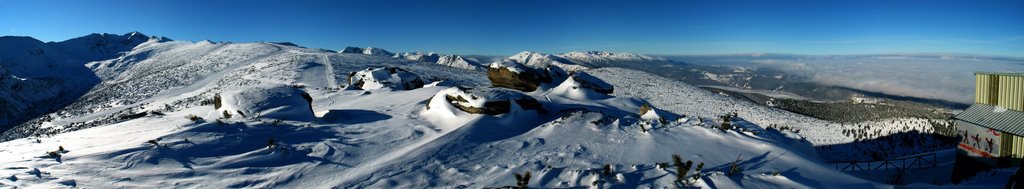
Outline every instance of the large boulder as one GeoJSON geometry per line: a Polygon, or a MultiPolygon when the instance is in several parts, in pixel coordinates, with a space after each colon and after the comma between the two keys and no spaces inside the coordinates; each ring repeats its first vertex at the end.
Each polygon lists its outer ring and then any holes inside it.
{"type": "Polygon", "coordinates": [[[614,92],[614,87],[610,84],[604,81],[585,72],[579,71],[581,72],[576,72],[570,76],[573,81],[577,82],[579,87],[592,90],[599,93],[609,95],[614,92]]]}
{"type": "Polygon", "coordinates": [[[666,119],[657,113],[653,107],[648,104],[643,104],[639,109],[640,120],[651,121],[656,121],[662,123],[666,123],[666,119]]]}
{"type": "Polygon", "coordinates": [[[492,86],[519,90],[526,92],[531,92],[536,90],[543,84],[548,83],[559,82],[565,79],[566,75],[565,71],[558,67],[550,65],[542,67],[528,66],[515,61],[506,59],[505,60],[492,63],[488,66],[487,74],[492,86]]]}
{"type": "Polygon", "coordinates": [[[418,75],[396,67],[382,67],[378,68],[368,68],[364,70],[356,72],[352,72],[349,76],[348,80],[349,86],[355,89],[370,90],[385,88],[388,88],[394,90],[409,90],[423,87],[425,83],[418,75]]]}
{"type": "Polygon", "coordinates": [[[439,91],[435,96],[428,100],[426,109],[437,108],[453,108],[467,113],[476,114],[496,115],[508,113],[515,111],[532,110],[542,113],[546,112],[540,102],[533,98],[517,91],[498,88],[481,88],[473,89],[454,87],[439,91]]]}
{"type": "Polygon", "coordinates": [[[228,119],[255,118],[262,118],[303,121],[311,121],[316,119],[312,109],[312,97],[307,93],[297,88],[283,85],[277,85],[274,86],[248,87],[215,95],[215,104],[216,112],[214,112],[217,117],[228,119]]]}

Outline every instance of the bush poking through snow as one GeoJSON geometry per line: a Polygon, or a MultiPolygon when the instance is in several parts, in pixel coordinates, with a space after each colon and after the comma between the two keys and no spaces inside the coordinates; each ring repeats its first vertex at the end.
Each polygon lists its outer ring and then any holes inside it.
{"type": "Polygon", "coordinates": [[[604,176],[611,176],[612,172],[610,164],[605,164],[603,167],[603,172],[604,176]]]}
{"type": "Polygon", "coordinates": [[[685,180],[685,174],[688,168],[684,169],[684,165],[681,158],[678,154],[674,154],[672,157],[674,165],[676,168],[677,173],[676,178],[676,182],[681,183],[685,180]]]}
{"type": "Polygon", "coordinates": [[[201,117],[197,116],[193,114],[189,114],[191,115],[187,116],[188,119],[194,122],[199,122],[205,120],[201,117]]]}
{"type": "Polygon", "coordinates": [[[276,146],[276,142],[275,139],[271,138],[269,138],[267,144],[267,148],[272,149],[276,146]]]}
{"type": "Polygon", "coordinates": [[[732,176],[741,171],[738,165],[740,158],[740,156],[738,156],[736,160],[731,164],[729,172],[727,174],[728,176],[732,176]]]}
{"type": "Polygon", "coordinates": [[[732,115],[727,114],[723,116],[722,115],[722,120],[723,120],[720,126],[720,129],[723,130],[732,130],[733,128],[731,121],[732,115]]]}
{"type": "Polygon", "coordinates": [[[60,161],[60,157],[65,153],[66,153],[70,152],[66,150],[62,147],[64,146],[59,146],[57,150],[55,151],[49,151],[46,153],[48,158],[54,158],[60,161]]]}
{"type": "Polygon", "coordinates": [[[701,161],[697,166],[695,170],[695,174],[693,175],[693,179],[694,181],[699,180],[701,176],[701,172],[704,165],[703,161],[702,163],[701,161]]]}
{"type": "Polygon", "coordinates": [[[530,171],[526,171],[525,173],[521,175],[517,173],[515,174],[514,175],[516,179],[516,184],[518,189],[524,189],[528,188],[529,182],[531,176],[531,172],[530,171]]]}

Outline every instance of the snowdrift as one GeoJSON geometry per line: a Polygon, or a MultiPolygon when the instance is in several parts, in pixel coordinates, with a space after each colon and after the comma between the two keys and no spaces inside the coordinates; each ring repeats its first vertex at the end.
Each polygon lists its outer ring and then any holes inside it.
{"type": "Polygon", "coordinates": [[[313,121],[315,118],[312,108],[312,97],[307,93],[297,88],[289,86],[267,86],[265,87],[257,87],[245,88],[220,94],[215,97],[215,112],[212,112],[213,116],[228,119],[264,118],[284,120],[307,121],[313,121]]]}

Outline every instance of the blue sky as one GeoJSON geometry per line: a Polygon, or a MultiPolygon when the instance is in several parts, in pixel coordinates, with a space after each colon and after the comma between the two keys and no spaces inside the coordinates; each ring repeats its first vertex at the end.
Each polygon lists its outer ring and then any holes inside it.
{"type": "Polygon", "coordinates": [[[1024,57],[1024,1],[946,1],[942,0],[908,1],[608,1],[601,0],[583,1],[566,0],[544,1],[472,1],[464,0],[408,1],[369,0],[351,1],[166,1],[76,0],[62,1],[40,0],[0,0],[0,35],[32,36],[44,41],[59,41],[92,33],[124,33],[135,31],[182,40],[204,40],[245,42],[260,41],[289,41],[304,46],[338,50],[346,46],[375,46],[398,52],[411,51],[430,51],[461,54],[507,55],[526,50],[554,53],[575,50],[600,50],[660,54],[724,54],[758,52],[809,54],[850,54],[943,52],[1000,55],[1024,57]]]}

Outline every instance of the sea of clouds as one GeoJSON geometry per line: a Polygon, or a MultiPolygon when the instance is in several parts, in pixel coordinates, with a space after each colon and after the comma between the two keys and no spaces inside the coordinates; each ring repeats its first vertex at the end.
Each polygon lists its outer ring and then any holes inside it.
{"type": "Polygon", "coordinates": [[[825,84],[888,94],[933,99],[938,99],[967,104],[973,104],[975,72],[1024,72],[1024,60],[1009,58],[991,58],[944,56],[901,56],[897,55],[887,56],[815,56],[783,58],[749,59],[754,65],[773,68],[807,78],[814,82],[825,84]]]}

